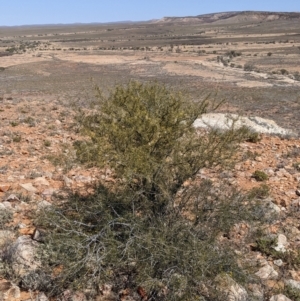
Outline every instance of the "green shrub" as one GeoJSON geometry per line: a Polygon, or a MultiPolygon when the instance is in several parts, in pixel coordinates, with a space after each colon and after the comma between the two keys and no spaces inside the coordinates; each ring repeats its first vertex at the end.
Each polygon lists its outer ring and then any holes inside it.
{"type": "Polygon", "coordinates": [[[290,73],[285,69],[281,69],[280,72],[282,75],[287,75],[290,73]]]}
{"type": "Polygon", "coordinates": [[[153,300],[201,300],[206,293],[199,288],[200,283],[210,291],[210,297],[205,300],[225,300],[216,296],[214,281],[217,275],[224,273],[231,275],[236,281],[244,283],[248,276],[237,262],[237,257],[229,245],[220,244],[218,238],[220,233],[227,233],[232,226],[242,220],[252,219],[261,220],[262,216],[256,205],[251,207],[247,206],[247,200],[237,193],[231,191],[221,195],[216,194],[216,189],[208,181],[196,188],[183,193],[181,203],[164,213],[150,214],[145,215],[134,212],[132,206],[126,205],[125,199],[129,202],[133,195],[130,191],[116,194],[99,185],[94,194],[89,196],[70,195],[57,207],[53,206],[46,209],[44,213],[39,212],[38,226],[52,231],[45,236],[45,243],[41,248],[41,256],[46,274],[53,274],[53,266],[63,266],[62,272],[53,277],[52,294],[57,294],[67,288],[79,290],[89,287],[94,289],[93,294],[97,294],[97,287],[110,283],[115,294],[124,289],[134,291],[141,286],[153,300]],[[190,221],[182,213],[188,211],[193,217],[190,221]]]}
{"type": "Polygon", "coordinates": [[[274,248],[277,244],[277,239],[278,238],[269,236],[267,237],[261,237],[256,240],[256,250],[268,256],[273,256],[277,253],[278,253],[274,248]]]}
{"type": "Polygon", "coordinates": [[[294,73],[294,79],[298,81],[300,81],[300,73],[298,71],[294,73]]]}
{"type": "Polygon", "coordinates": [[[11,121],[10,124],[12,127],[15,127],[19,125],[19,122],[17,121],[11,121]]]}
{"type": "Polygon", "coordinates": [[[254,65],[247,63],[244,65],[244,71],[254,71],[255,69],[254,65]]]}
{"type": "Polygon", "coordinates": [[[133,81],[126,86],[117,86],[115,90],[108,98],[103,98],[99,92],[99,100],[95,105],[95,109],[91,112],[81,112],[77,119],[82,127],[83,133],[90,137],[90,141],[78,142],[75,145],[78,157],[82,160],[103,167],[108,166],[113,169],[122,184],[129,186],[135,191],[140,191],[138,198],[142,204],[149,203],[161,210],[162,203],[169,203],[183,183],[188,179],[195,176],[201,168],[229,163],[232,159],[232,155],[236,152],[239,142],[245,138],[245,129],[233,130],[222,132],[216,130],[209,133],[199,133],[193,126],[194,121],[202,114],[216,106],[207,99],[199,103],[184,100],[182,93],[169,91],[165,86],[155,83],[144,84],[133,81]]]}
{"type": "Polygon", "coordinates": [[[22,138],[20,134],[14,134],[12,137],[12,141],[18,143],[20,142],[22,138]]]}
{"type": "Polygon", "coordinates": [[[13,216],[13,215],[12,211],[11,211],[7,209],[1,209],[0,212],[0,230],[6,229],[7,225],[11,220],[12,222],[13,216]]]}
{"type": "Polygon", "coordinates": [[[249,133],[247,138],[246,139],[247,142],[256,143],[260,141],[261,141],[262,138],[260,134],[256,132],[249,130],[249,133]]]}
{"type": "Polygon", "coordinates": [[[252,177],[258,181],[264,181],[268,180],[268,176],[265,172],[258,170],[257,170],[253,173],[252,177]]]}
{"type": "Polygon", "coordinates": [[[298,301],[300,301],[300,290],[296,288],[289,286],[291,285],[286,285],[284,288],[284,289],[282,293],[291,300],[298,301]]]}
{"type": "Polygon", "coordinates": [[[269,196],[269,190],[270,190],[269,186],[265,184],[262,184],[258,187],[252,188],[249,192],[248,194],[250,198],[256,198],[263,199],[269,196]]]}
{"type": "Polygon", "coordinates": [[[29,116],[30,117],[25,117],[27,118],[23,119],[23,122],[27,124],[31,127],[35,127],[36,123],[35,119],[34,118],[29,116]]]}
{"type": "Polygon", "coordinates": [[[241,56],[243,54],[240,52],[236,52],[235,50],[231,50],[231,51],[226,52],[226,55],[230,57],[231,58],[238,56],[241,56]]]}
{"type": "Polygon", "coordinates": [[[51,141],[49,140],[44,140],[44,146],[46,147],[50,147],[51,145],[51,141]]]}
{"type": "Polygon", "coordinates": [[[216,291],[214,281],[219,274],[227,273],[240,283],[247,279],[230,245],[219,241],[220,234],[229,232],[233,225],[243,220],[262,220],[262,211],[257,209],[257,204],[244,197],[230,186],[216,187],[207,179],[197,185],[191,186],[182,185],[185,181],[195,179],[200,169],[207,166],[226,165],[232,162],[232,156],[236,153],[239,142],[245,139],[245,129],[224,131],[197,131],[193,126],[195,119],[208,110],[217,106],[206,99],[200,103],[185,100],[181,93],[171,91],[159,83],[145,83],[131,82],[125,86],[117,86],[108,98],[100,95],[92,111],[81,111],[77,119],[88,139],[76,143],[77,155],[82,161],[101,167],[110,167],[118,183],[110,188],[99,184],[94,189],[94,193],[88,195],[70,194],[38,214],[36,225],[47,231],[40,253],[44,274],[51,275],[53,284],[51,294],[56,295],[69,287],[79,291],[88,288],[92,300],[103,284],[111,283],[113,292],[118,293],[124,289],[134,292],[140,287],[146,292],[149,300],[204,300],[224,300],[224,296],[216,291]],[[54,267],[61,267],[61,272],[53,273],[54,267]]]}
{"type": "Polygon", "coordinates": [[[294,164],[293,162],[293,167],[298,171],[300,171],[300,162],[295,162],[294,164]]]}

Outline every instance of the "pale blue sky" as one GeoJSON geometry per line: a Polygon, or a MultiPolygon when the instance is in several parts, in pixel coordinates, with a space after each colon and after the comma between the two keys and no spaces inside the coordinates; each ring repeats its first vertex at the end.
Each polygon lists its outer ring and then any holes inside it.
{"type": "Polygon", "coordinates": [[[0,25],[8,25],[41,24],[74,23],[107,22],[128,20],[135,21],[140,21],[161,18],[165,16],[179,16],[196,15],[215,12],[251,10],[268,11],[285,11],[300,12],[300,0],[209,0],[205,1],[197,0],[0,0],[0,25]]]}

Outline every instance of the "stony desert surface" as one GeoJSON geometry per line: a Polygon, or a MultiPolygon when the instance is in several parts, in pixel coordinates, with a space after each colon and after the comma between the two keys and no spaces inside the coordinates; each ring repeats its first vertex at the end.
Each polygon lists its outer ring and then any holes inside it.
{"type": "MultiPolygon", "coordinates": [[[[221,172],[211,169],[202,169],[197,180],[209,179],[217,183],[221,178],[245,193],[263,184],[252,176],[256,170],[262,171],[269,177],[263,183],[269,189],[265,202],[276,214],[276,218],[265,228],[267,232],[277,237],[280,247],[290,250],[299,250],[300,232],[299,218],[300,206],[300,35],[299,19],[279,19],[271,17],[267,20],[238,19],[235,15],[234,19],[207,23],[194,19],[166,19],[144,23],[35,26],[0,28],[0,210],[10,210],[14,216],[9,225],[0,225],[0,246],[4,247],[8,237],[12,242],[25,238],[34,241],[36,229],[33,218],[38,209],[58,201],[58,195],[69,189],[83,193],[93,192],[93,183],[101,182],[108,185],[116,181],[110,171],[89,168],[78,163],[73,145],[76,140],[81,139],[74,117],[76,108],[87,106],[95,97],[94,84],[98,85],[105,93],[116,84],[135,79],[142,81],[157,80],[174,89],[184,89],[195,101],[209,94],[218,101],[224,100],[224,104],[218,109],[218,113],[233,113],[248,117],[256,116],[273,120],[281,127],[292,131],[293,135],[272,135],[262,134],[257,142],[245,142],[240,145],[239,159],[232,168],[221,172]]],[[[287,282],[300,287],[300,269],[279,261],[248,246],[249,258],[257,262],[256,273],[273,297],[282,292],[287,282]]],[[[0,300],[49,300],[42,292],[25,290],[12,279],[5,279],[3,272],[0,276],[0,300]]],[[[245,234],[246,229],[238,226],[228,239],[238,246],[240,238],[245,234]]],[[[85,300],[73,295],[71,300],[85,300]]]]}

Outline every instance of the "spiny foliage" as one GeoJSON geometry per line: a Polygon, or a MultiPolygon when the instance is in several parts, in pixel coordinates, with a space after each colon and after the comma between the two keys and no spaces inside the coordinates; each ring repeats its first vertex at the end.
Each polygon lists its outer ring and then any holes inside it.
{"type": "Polygon", "coordinates": [[[232,129],[225,132],[214,130],[210,134],[197,132],[193,125],[194,121],[208,110],[212,110],[219,106],[206,97],[203,101],[196,102],[185,100],[182,93],[171,91],[159,83],[141,83],[132,81],[126,86],[117,86],[108,98],[103,98],[100,92],[95,110],[88,112],[83,112],[77,117],[83,129],[83,133],[90,137],[90,141],[84,142],[76,142],[77,154],[84,161],[88,161],[100,166],[108,166],[113,168],[118,178],[126,185],[139,192],[139,198],[142,203],[152,201],[153,206],[160,208],[172,199],[185,180],[195,176],[202,167],[228,163],[236,149],[238,142],[245,138],[245,129],[236,130],[232,129]]]}
{"type": "Polygon", "coordinates": [[[223,296],[214,288],[214,280],[219,274],[228,273],[236,280],[243,281],[245,277],[231,249],[226,247],[217,239],[220,233],[229,231],[233,224],[247,219],[261,219],[261,211],[252,208],[252,202],[227,189],[221,189],[222,193],[207,180],[192,188],[181,185],[188,179],[193,180],[202,167],[226,164],[231,161],[239,143],[248,132],[244,129],[222,132],[215,130],[199,132],[193,126],[194,120],[206,111],[218,107],[206,98],[199,103],[185,100],[181,93],[171,91],[164,86],[157,83],[148,83],[144,84],[132,81],[126,86],[118,86],[107,99],[100,94],[93,110],[83,111],[79,114],[77,119],[88,139],[76,144],[77,154],[80,158],[99,166],[111,167],[118,179],[116,187],[109,188],[99,185],[93,194],[86,196],[70,194],[67,200],[55,206],[47,208],[43,215],[40,211],[36,224],[48,231],[41,253],[41,259],[47,275],[51,275],[54,295],[72,286],[77,290],[89,289],[91,298],[97,294],[102,284],[111,283],[113,292],[117,293],[123,289],[135,292],[141,287],[146,293],[146,300],[224,300],[223,296]],[[53,267],[60,267],[57,273],[53,273],[53,267]]]}
{"type": "Polygon", "coordinates": [[[44,213],[40,212],[38,226],[52,231],[47,237],[41,251],[45,270],[52,275],[52,293],[56,294],[67,288],[81,290],[92,288],[93,294],[97,294],[97,289],[107,283],[112,284],[113,291],[117,293],[124,289],[134,292],[141,286],[147,293],[149,300],[225,300],[214,286],[214,278],[223,273],[240,282],[246,281],[247,277],[236,260],[237,256],[230,247],[219,243],[217,237],[222,233],[227,233],[236,222],[252,219],[261,219],[262,215],[256,212],[257,205],[249,206],[249,200],[234,192],[228,192],[226,188],[222,189],[224,195],[220,196],[209,181],[205,181],[196,188],[185,193],[186,201],[194,200],[189,209],[190,219],[185,218],[180,207],[171,208],[167,212],[149,215],[136,214],[123,206],[124,198],[131,198],[130,194],[114,194],[100,184],[93,195],[83,197],[77,194],[69,195],[69,199],[58,207],[48,207],[44,213]],[[64,268],[53,276],[53,268],[56,266],[64,268]],[[203,298],[208,290],[210,297],[203,298]]]}

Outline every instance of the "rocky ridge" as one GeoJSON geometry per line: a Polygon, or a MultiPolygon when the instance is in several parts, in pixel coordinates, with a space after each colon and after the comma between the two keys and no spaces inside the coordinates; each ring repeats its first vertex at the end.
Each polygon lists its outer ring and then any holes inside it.
{"type": "Polygon", "coordinates": [[[199,24],[212,23],[222,24],[231,23],[238,23],[242,21],[247,22],[264,22],[278,20],[300,19],[300,13],[292,12],[272,12],[250,11],[241,11],[239,12],[226,12],[206,14],[194,16],[176,17],[165,17],[154,22],[163,23],[178,22],[185,23],[189,22],[194,23],[201,23],[199,24]]]}
{"type": "MultiPolygon", "coordinates": [[[[1,256],[0,269],[2,274],[2,260],[9,260],[17,273],[25,273],[39,265],[32,257],[40,236],[39,229],[35,228],[32,218],[33,213],[46,206],[51,206],[57,195],[67,188],[86,193],[92,192],[92,184],[98,181],[110,183],[115,181],[109,170],[86,169],[76,163],[72,144],[79,138],[72,117],[72,112],[54,101],[49,102],[29,101],[15,102],[11,99],[4,99],[1,104],[0,116],[2,125],[0,133],[0,212],[2,220],[0,224],[0,252],[1,256]],[[5,218],[8,213],[12,214],[12,221],[5,226],[5,218]]],[[[277,239],[277,250],[283,252],[299,249],[300,237],[299,223],[300,201],[300,139],[295,137],[285,139],[278,136],[262,134],[261,140],[255,143],[245,142],[241,144],[240,159],[233,168],[222,172],[210,169],[202,169],[198,176],[199,180],[208,179],[217,182],[222,179],[246,192],[255,189],[260,189],[263,182],[270,191],[264,201],[271,212],[275,213],[276,217],[265,230],[277,239]],[[267,174],[267,180],[260,182],[253,176],[257,170],[267,174]]],[[[286,263],[279,259],[275,260],[249,245],[249,258],[256,262],[255,273],[269,289],[282,289],[288,285],[296,288],[300,288],[300,271],[290,266],[283,274],[283,269],[286,263]]],[[[0,278],[0,300],[48,300],[44,293],[35,290],[25,291],[10,279],[0,278]]],[[[244,288],[228,279],[230,300],[247,300],[247,294],[244,288]]],[[[228,238],[237,245],[247,231],[247,225],[237,225],[228,238]]],[[[85,300],[83,295],[66,292],[65,300],[85,300]]],[[[283,295],[274,293],[270,300],[291,300],[283,295]]],[[[257,300],[263,300],[261,288],[252,289],[257,293],[257,300]]]]}

